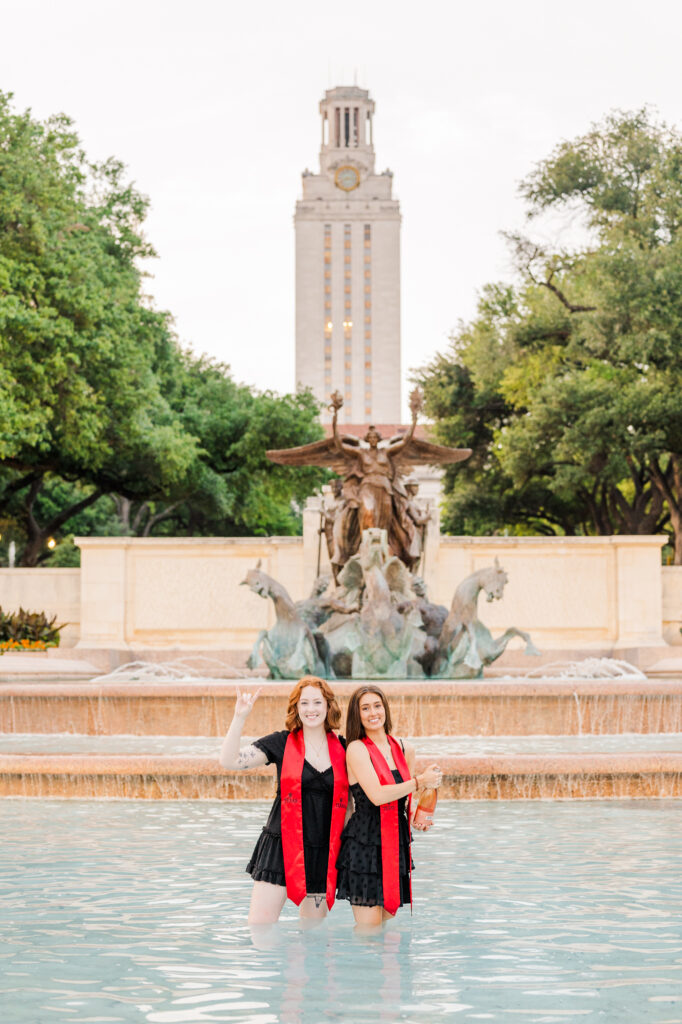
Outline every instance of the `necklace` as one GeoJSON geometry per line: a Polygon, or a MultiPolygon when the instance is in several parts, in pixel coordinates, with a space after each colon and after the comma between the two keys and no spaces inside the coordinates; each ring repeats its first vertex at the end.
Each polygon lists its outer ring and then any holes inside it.
{"type": "Polygon", "coordinates": [[[323,743],[318,747],[309,740],[306,740],[306,751],[309,746],[317,759],[321,758],[325,749],[325,745],[323,743]]]}

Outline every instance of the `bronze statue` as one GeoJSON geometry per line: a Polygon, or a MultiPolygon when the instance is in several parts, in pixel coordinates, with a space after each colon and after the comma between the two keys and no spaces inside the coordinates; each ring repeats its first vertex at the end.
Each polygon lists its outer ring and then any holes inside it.
{"type": "Polygon", "coordinates": [[[479,620],[477,610],[478,599],[481,589],[485,592],[488,602],[501,599],[508,577],[496,557],[493,566],[478,570],[461,582],[455,592],[450,611],[443,625],[438,641],[438,649],[430,668],[432,676],[449,679],[462,678],[482,678],[484,666],[489,665],[503,654],[512,637],[521,637],[526,642],[525,655],[536,656],[540,654],[528,633],[515,627],[510,627],[499,637],[495,639],[488,628],[479,620]]]}
{"type": "Polygon", "coordinates": [[[375,426],[369,426],[363,442],[354,436],[339,434],[337,417],[344,400],[338,391],[332,394],[330,407],[333,411],[332,436],[321,441],[290,449],[267,451],[268,458],[280,464],[292,466],[313,465],[332,469],[343,477],[342,502],[332,530],[333,538],[332,565],[335,577],[348,560],[359,548],[363,531],[367,529],[383,529],[387,531],[389,552],[410,568],[419,560],[415,543],[415,524],[410,509],[410,498],[401,479],[417,464],[447,464],[461,461],[471,456],[471,449],[455,449],[414,438],[417,417],[422,405],[422,395],[416,388],[410,397],[411,425],[406,434],[394,436],[384,442],[375,426]]]}

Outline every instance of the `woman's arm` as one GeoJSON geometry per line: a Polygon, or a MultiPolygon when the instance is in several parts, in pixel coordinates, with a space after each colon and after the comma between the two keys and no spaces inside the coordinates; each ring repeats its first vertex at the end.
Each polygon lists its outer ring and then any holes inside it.
{"type": "Polygon", "coordinates": [[[259,694],[260,688],[254,694],[242,693],[237,687],[237,699],[233,719],[223,742],[219,757],[221,767],[233,770],[242,770],[267,764],[267,755],[252,744],[240,749],[241,735],[245,721],[250,713],[259,694]]]}
{"type": "MultiPolygon", "coordinates": [[[[419,792],[423,787],[420,786],[418,791],[415,794],[415,798],[412,802],[410,822],[411,826],[419,831],[427,831],[432,827],[433,823],[427,824],[423,824],[415,823],[414,819],[417,809],[419,792]]],[[[406,740],[404,744],[405,755],[409,770],[411,775],[414,775],[414,770],[416,763],[416,756],[414,746],[406,740]]]]}
{"type": "Polygon", "coordinates": [[[435,765],[430,766],[418,777],[413,777],[405,782],[396,784],[382,785],[377,776],[373,766],[366,746],[360,741],[353,741],[349,746],[347,752],[347,761],[349,769],[349,781],[359,783],[370,801],[377,806],[396,800],[415,792],[424,785],[438,785],[439,773],[435,765]]]}

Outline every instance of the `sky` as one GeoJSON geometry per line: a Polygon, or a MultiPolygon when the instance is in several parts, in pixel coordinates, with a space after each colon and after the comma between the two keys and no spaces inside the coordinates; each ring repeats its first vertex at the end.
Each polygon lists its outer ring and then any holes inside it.
{"type": "Polygon", "coordinates": [[[91,159],[115,156],[126,164],[130,178],[152,201],[145,232],[158,253],[144,287],[157,307],[171,311],[180,342],[229,364],[236,379],[261,389],[294,389],[294,209],[304,168],[318,170],[320,131],[318,103],[327,87],[355,83],[369,90],[376,103],[374,130],[377,171],[390,167],[402,214],[402,354],[404,379],[447,347],[451,329],[474,316],[479,290],[488,282],[513,279],[511,260],[500,231],[528,229],[518,183],[562,140],[579,136],[611,110],[652,106],[664,121],[682,127],[680,56],[682,6],[674,0],[575,0],[569,5],[536,0],[425,0],[421,2],[274,0],[238,4],[230,0],[96,0],[0,0],[0,89],[14,93],[16,106],[42,118],[61,111],[71,116],[91,159]]]}

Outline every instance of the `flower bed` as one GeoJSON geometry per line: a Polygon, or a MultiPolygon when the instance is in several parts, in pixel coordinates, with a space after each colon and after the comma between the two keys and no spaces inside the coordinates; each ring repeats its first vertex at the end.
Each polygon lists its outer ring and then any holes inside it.
{"type": "Polygon", "coordinates": [[[24,639],[20,641],[14,640],[8,640],[0,642],[0,653],[23,651],[46,651],[48,647],[55,647],[59,645],[55,642],[47,643],[43,641],[35,641],[24,639]]]}
{"type": "Polygon", "coordinates": [[[44,612],[29,612],[21,608],[16,612],[6,613],[0,607],[0,654],[7,652],[25,652],[44,651],[49,647],[59,646],[61,625],[56,626],[56,616],[49,620],[44,612]]]}

